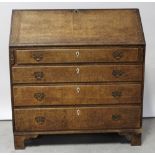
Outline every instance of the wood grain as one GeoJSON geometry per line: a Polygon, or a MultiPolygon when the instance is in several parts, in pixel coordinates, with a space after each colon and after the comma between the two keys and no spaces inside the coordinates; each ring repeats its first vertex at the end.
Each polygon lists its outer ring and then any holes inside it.
{"type": "Polygon", "coordinates": [[[140,116],[141,112],[140,107],[124,106],[125,107],[117,106],[119,107],[112,106],[104,107],[98,106],[100,107],[85,107],[55,108],[41,108],[19,109],[15,109],[15,127],[16,131],[48,131],[63,130],[94,129],[102,129],[133,128],[139,128],[140,126],[140,116]]]}
{"type": "Polygon", "coordinates": [[[10,66],[11,95],[14,141],[16,150],[25,148],[25,141],[43,134],[94,133],[116,132],[129,138],[131,145],[141,145],[142,116],[143,106],[144,73],[145,53],[145,41],[139,11],[138,9],[102,9],[83,10],[14,10],[12,16],[9,50],[10,66]]]}
{"type": "Polygon", "coordinates": [[[12,69],[13,79],[13,83],[46,83],[65,82],[98,82],[119,81],[141,81],[142,79],[142,65],[69,65],[67,66],[35,66],[13,67],[12,69]]]}
{"type": "Polygon", "coordinates": [[[143,36],[139,14],[137,9],[109,9],[102,10],[104,9],[97,10],[92,10],[46,10],[42,11],[38,10],[27,10],[21,11],[15,10],[13,13],[12,28],[10,40],[10,46],[14,46],[37,45],[35,46],[42,45],[60,45],[62,46],[69,45],[119,45],[127,44],[130,45],[141,45],[145,44],[144,36],[143,36]]]}
{"type": "Polygon", "coordinates": [[[75,105],[80,104],[78,105],[93,104],[132,104],[141,103],[141,85],[139,84],[118,84],[96,85],[98,84],[93,85],[89,84],[90,85],[71,85],[41,86],[15,86],[13,87],[14,97],[14,106],[23,106],[54,105],[75,105]]]}
{"type": "Polygon", "coordinates": [[[76,63],[103,62],[141,62],[142,60],[140,55],[142,55],[142,51],[141,51],[137,48],[124,48],[112,47],[108,47],[110,48],[105,48],[99,49],[95,48],[85,49],[78,49],[80,48],[74,49],[43,49],[33,50],[35,49],[29,50],[16,50],[16,63],[19,64],[37,64],[41,63],[45,64],[52,63],[76,63]]]}

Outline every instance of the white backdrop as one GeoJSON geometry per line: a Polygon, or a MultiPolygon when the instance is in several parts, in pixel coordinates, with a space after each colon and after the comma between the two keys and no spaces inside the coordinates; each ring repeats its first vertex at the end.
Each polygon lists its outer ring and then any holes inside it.
{"type": "Polygon", "coordinates": [[[120,3],[116,2],[118,3],[0,3],[0,20],[1,18],[0,27],[0,120],[4,120],[11,119],[11,107],[10,90],[9,67],[9,57],[8,53],[9,39],[10,27],[11,15],[12,9],[69,9],[67,8],[73,9],[77,9],[84,8],[82,9],[91,8],[139,8],[142,20],[145,36],[147,46],[146,47],[146,60],[145,65],[146,63],[145,72],[145,78],[144,101],[144,107],[143,116],[146,117],[154,117],[155,115],[155,103],[154,105],[155,99],[155,55],[155,3],[120,3]]]}

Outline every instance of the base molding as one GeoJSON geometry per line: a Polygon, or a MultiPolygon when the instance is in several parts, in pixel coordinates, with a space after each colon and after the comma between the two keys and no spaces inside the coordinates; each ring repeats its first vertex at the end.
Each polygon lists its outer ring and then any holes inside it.
{"type": "Polygon", "coordinates": [[[132,146],[137,146],[141,145],[141,139],[142,133],[141,135],[142,130],[140,129],[126,129],[124,130],[95,130],[91,131],[93,130],[88,131],[90,130],[82,131],[56,131],[52,132],[54,131],[46,132],[15,132],[14,135],[14,143],[15,149],[24,149],[25,147],[25,143],[28,139],[29,140],[36,138],[40,135],[44,135],[61,134],[83,134],[87,133],[91,134],[96,133],[117,133],[121,136],[125,136],[126,139],[130,142],[132,146]]]}

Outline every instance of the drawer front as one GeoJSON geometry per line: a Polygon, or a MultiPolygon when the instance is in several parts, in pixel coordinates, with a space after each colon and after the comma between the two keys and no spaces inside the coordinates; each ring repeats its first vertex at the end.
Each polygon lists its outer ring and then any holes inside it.
{"type": "Polygon", "coordinates": [[[50,86],[15,86],[13,87],[14,99],[14,106],[27,106],[48,105],[64,105],[83,104],[118,104],[123,103],[121,104],[133,103],[133,104],[142,102],[141,101],[141,85],[139,84],[115,84],[111,85],[72,85],[50,86]]]}
{"type": "Polygon", "coordinates": [[[93,107],[85,108],[87,107],[63,108],[45,108],[23,109],[16,109],[14,110],[15,122],[15,130],[18,131],[45,131],[74,130],[95,129],[113,129],[134,128],[139,128],[140,126],[140,120],[141,112],[140,107],[136,106],[131,107],[133,106],[120,107],[116,106],[112,107],[108,106],[110,107],[93,107]]]}
{"type": "Polygon", "coordinates": [[[134,62],[143,61],[141,60],[142,56],[142,50],[140,50],[137,48],[104,48],[102,49],[52,49],[32,50],[16,50],[16,54],[17,64],[26,64],[51,63],[67,63],[86,62],[134,62]]]}
{"type": "Polygon", "coordinates": [[[75,66],[72,65],[68,66],[33,66],[17,67],[13,67],[12,69],[13,79],[13,83],[44,83],[69,82],[98,82],[119,81],[141,81],[142,79],[142,65],[81,65],[75,66]]]}

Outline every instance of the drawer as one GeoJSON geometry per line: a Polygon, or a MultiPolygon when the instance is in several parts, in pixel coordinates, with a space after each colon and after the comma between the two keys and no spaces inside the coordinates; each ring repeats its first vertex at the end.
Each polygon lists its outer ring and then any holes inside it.
{"type": "Polygon", "coordinates": [[[115,48],[117,47],[113,48],[93,49],[50,49],[30,50],[16,50],[16,60],[17,64],[26,64],[51,63],[66,63],[93,62],[136,62],[141,61],[143,55],[141,50],[137,48],[115,48]]]}
{"type": "Polygon", "coordinates": [[[13,67],[12,69],[12,73],[13,83],[47,83],[66,82],[98,82],[119,81],[141,81],[142,79],[142,65],[79,65],[77,66],[73,65],[70,65],[66,66],[31,66],[13,67]]]}
{"type": "Polygon", "coordinates": [[[118,106],[109,106],[103,107],[99,106],[101,107],[79,107],[57,108],[48,108],[16,109],[14,110],[15,122],[15,130],[18,131],[55,131],[72,130],[99,129],[115,129],[134,128],[138,128],[140,127],[140,123],[141,109],[139,106],[126,106],[122,107],[118,106]]]}
{"type": "Polygon", "coordinates": [[[60,105],[87,104],[121,104],[133,103],[131,104],[140,103],[141,101],[141,85],[139,84],[116,84],[98,85],[96,84],[92,85],[88,84],[90,85],[68,85],[46,86],[14,86],[13,88],[14,100],[14,106],[27,106],[48,105],[60,105]]]}

